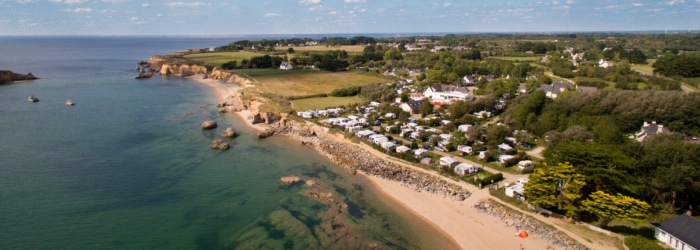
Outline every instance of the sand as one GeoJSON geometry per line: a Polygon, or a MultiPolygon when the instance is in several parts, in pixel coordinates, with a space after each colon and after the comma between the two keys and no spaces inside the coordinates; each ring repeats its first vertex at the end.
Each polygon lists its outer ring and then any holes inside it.
{"type": "MultiPolygon", "coordinates": [[[[487,189],[479,190],[475,187],[446,178],[447,181],[461,185],[469,190],[473,195],[464,201],[456,201],[437,195],[421,192],[417,192],[403,186],[398,182],[386,180],[379,177],[370,176],[360,173],[360,176],[366,177],[373,186],[373,189],[382,192],[382,196],[392,200],[396,204],[400,204],[415,216],[428,222],[438,230],[453,239],[461,249],[520,249],[521,245],[525,249],[556,249],[545,241],[535,237],[530,237],[523,239],[515,236],[515,228],[508,228],[504,222],[493,216],[477,213],[473,207],[479,200],[491,198],[487,189]]],[[[196,75],[187,78],[210,87],[216,92],[221,103],[237,92],[242,87],[231,84],[225,84],[215,79],[205,79],[200,75],[196,75]]],[[[414,167],[404,163],[395,161],[396,163],[416,170],[430,173],[439,176],[438,174],[427,170],[414,167]]],[[[234,112],[245,120],[249,121],[250,111],[234,112]]],[[[365,148],[378,157],[391,160],[392,159],[369,148],[365,148]]],[[[267,126],[260,126],[246,123],[257,130],[265,130],[267,126]]],[[[345,139],[335,138],[341,140],[345,139]]]]}

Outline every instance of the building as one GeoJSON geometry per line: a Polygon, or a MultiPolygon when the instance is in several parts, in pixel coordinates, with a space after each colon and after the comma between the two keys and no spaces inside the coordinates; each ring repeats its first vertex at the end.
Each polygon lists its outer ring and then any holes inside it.
{"type": "Polygon", "coordinates": [[[686,214],[682,214],[678,216],[660,223],[652,223],[656,227],[655,232],[655,238],[674,249],[681,250],[696,250],[700,249],[700,220],[694,218],[686,214]]]}
{"type": "Polygon", "coordinates": [[[437,86],[428,87],[424,92],[424,96],[429,98],[432,100],[437,101],[466,100],[470,97],[469,90],[463,87],[452,86],[448,85],[439,85],[437,86]]]}
{"type": "Polygon", "coordinates": [[[635,139],[640,142],[644,140],[647,137],[656,134],[665,133],[669,133],[670,131],[669,129],[664,127],[665,126],[661,124],[657,124],[656,121],[652,121],[652,123],[651,124],[645,121],[640,130],[635,134],[634,135],[634,139],[635,139]]]}
{"type": "Polygon", "coordinates": [[[286,62],[282,62],[280,65],[280,69],[283,70],[292,70],[293,68],[294,67],[290,64],[292,63],[286,62]]]}
{"type": "Polygon", "coordinates": [[[568,90],[572,90],[575,88],[574,87],[573,83],[569,82],[553,82],[551,85],[543,84],[537,89],[539,90],[543,90],[548,98],[556,99],[559,94],[568,90]]]}
{"type": "Polygon", "coordinates": [[[479,167],[474,166],[470,164],[465,163],[461,163],[456,166],[454,171],[456,174],[463,175],[471,174],[476,173],[481,171],[483,170],[479,167]]]}
{"type": "Polygon", "coordinates": [[[524,186],[527,181],[528,183],[528,178],[519,178],[513,185],[505,187],[505,193],[507,196],[522,200],[524,201],[524,194],[525,188],[524,186]]]}
{"type": "Polygon", "coordinates": [[[535,164],[533,161],[529,160],[523,160],[525,161],[520,161],[519,160],[518,165],[517,169],[520,171],[523,171],[530,170],[534,168],[535,164]]]}

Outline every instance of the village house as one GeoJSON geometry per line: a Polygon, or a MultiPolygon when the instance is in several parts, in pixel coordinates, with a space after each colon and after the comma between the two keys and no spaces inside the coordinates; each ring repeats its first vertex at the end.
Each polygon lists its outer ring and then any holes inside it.
{"type": "Polygon", "coordinates": [[[465,132],[469,132],[468,131],[472,125],[470,124],[463,124],[458,126],[458,130],[467,133],[465,132]]]}
{"type": "Polygon", "coordinates": [[[569,82],[555,82],[550,85],[544,84],[543,84],[537,89],[539,90],[543,90],[548,98],[556,99],[558,95],[562,92],[569,90],[572,90],[574,87],[573,83],[569,82]]]}
{"type": "Polygon", "coordinates": [[[505,187],[505,193],[507,196],[522,200],[524,201],[524,194],[523,196],[524,190],[525,190],[524,185],[528,180],[528,178],[520,178],[513,185],[505,187]]]}
{"type": "Polygon", "coordinates": [[[521,83],[519,84],[518,93],[522,94],[526,94],[527,92],[527,85],[525,83],[521,83]]]}
{"type": "Polygon", "coordinates": [[[641,142],[646,138],[649,136],[656,134],[665,133],[670,133],[670,129],[663,127],[665,126],[661,124],[657,124],[656,121],[652,121],[652,123],[649,123],[645,121],[640,130],[632,136],[635,139],[640,142],[641,142]]]}
{"type": "Polygon", "coordinates": [[[507,162],[516,157],[512,155],[500,155],[499,154],[498,159],[499,164],[504,165],[506,165],[507,162]]]}
{"type": "Polygon", "coordinates": [[[700,231],[700,220],[686,214],[683,214],[659,223],[652,223],[655,227],[655,238],[664,243],[673,249],[682,250],[696,250],[700,249],[700,239],[699,235],[700,231]]]}
{"type": "Polygon", "coordinates": [[[290,64],[292,63],[286,62],[282,62],[280,65],[280,69],[283,70],[292,70],[293,68],[294,67],[290,64]]]}
{"type": "Polygon", "coordinates": [[[411,153],[411,148],[410,148],[406,146],[403,145],[396,147],[396,152],[399,153],[411,153]]]}
{"type": "Polygon", "coordinates": [[[420,106],[425,102],[421,100],[419,101],[411,101],[407,103],[402,103],[400,106],[401,109],[406,112],[409,112],[411,115],[420,114],[420,106]]]}
{"type": "Polygon", "coordinates": [[[598,89],[596,87],[592,87],[584,86],[577,85],[576,88],[576,92],[581,93],[593,93],[597,92],[598,89]]]}
{"type": "Polygon", "coordinates": [[[413,153],[416,158],[419,159],[426,156],[428,151],[424,149],[420,148],[416,150],[413,153]]]}
{"type": "Polygon", "coordinates": [[[431,100],[438,101],[466,100],[470,97],[469,90],[463,87],[452,86],[448,85],[440,85],[436,86],[432,86],[427,88],[424,92],[424,96],[430,98],[431,100]]]}

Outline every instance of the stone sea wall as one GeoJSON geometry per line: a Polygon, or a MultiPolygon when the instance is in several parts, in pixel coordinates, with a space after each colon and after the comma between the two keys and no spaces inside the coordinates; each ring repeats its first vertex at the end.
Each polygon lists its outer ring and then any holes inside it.
{"type": "Polygon", "coordinates": [[[470,196],[470,192],[462,187],[458,185],[450,183],[443,179],[430,174],[400,166],[390,161],[386,160],[380,159],[371,153],[355,144],[332,139],[322,132],[314,125],[303,124],[296,122],[291,122],[283,120],[274,130],[274,134],[282,134],[292,136],[301,139],[303,145],[311,147],[321,154],[327,157],[334,163],[346,169],[350,172],[361,171],[369,175],[376,176],[385,179],[400,182],[402,186],[421,192],[427,192],[438,195],[458,201],[462,201],[470,196]]]}
{"type": "Polygon", "coordinates": [[[503,206],[494,202],[486,200],[482,200],[473,206],[478,212],[492,216],[497,217],[509,227],[515,228],[515,231],[524,230],[528,233],[529,237],[536,237],[544,240],[552,245],[562,249],[583,250],[589,249],[552,227],[548,225],[522,213],[503,206]]]}

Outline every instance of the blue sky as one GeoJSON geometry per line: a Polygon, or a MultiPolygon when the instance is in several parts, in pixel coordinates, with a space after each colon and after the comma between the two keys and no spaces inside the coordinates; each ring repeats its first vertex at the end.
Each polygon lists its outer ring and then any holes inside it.
{"type": "Polygon", "coordinates": [[[486,0],[421,1],[415,0],[289,0],[267,1],[254,0],[206,1],[168,0],[158,1],[111,0],[0,0],[0,35],[207,35],[274,34],[447,32],[537,32],[560,31],[627,31],[650,30],[700,30],[700,0],[663,0],[659,1],[639,0],[520,0],[516,1],[486,0]]]}

